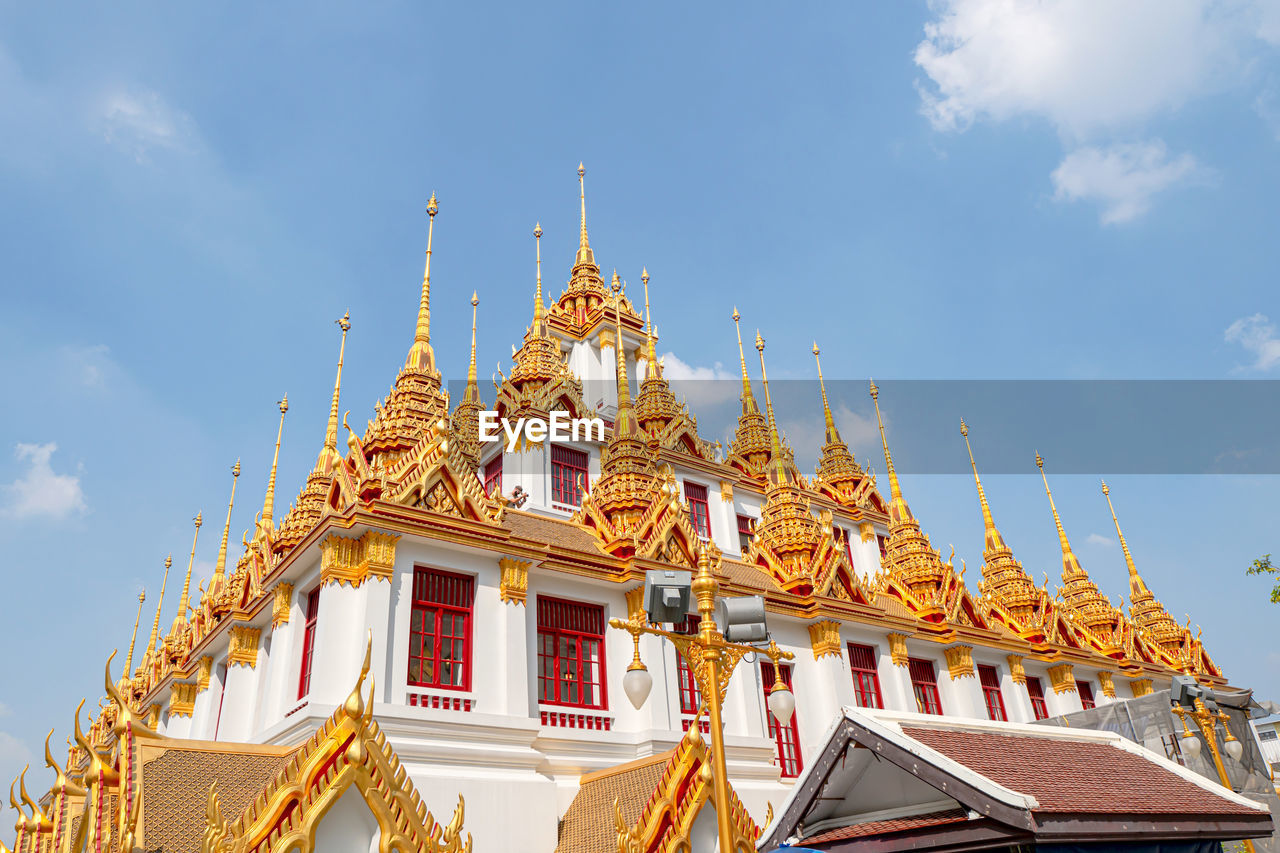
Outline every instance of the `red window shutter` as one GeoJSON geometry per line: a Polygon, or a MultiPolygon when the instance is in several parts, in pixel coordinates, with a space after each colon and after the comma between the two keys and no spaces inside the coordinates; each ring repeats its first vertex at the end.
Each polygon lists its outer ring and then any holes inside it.
{"type": "Polygon", "coordinates": [[[302,645],[302,654],[298,698],[302,699],[309,693],[314,653],[315,630],[318,618],[318,608],[320,593],[320,588],[318,587],[307,594],[304,607],[304,623],[302,645]]]}
{"type": "Polygon", "coordinates": [[[484,471],[484,487],[487,495],[492,498],[496,498],[502,495],[502,481],[503,457],[499,455],[486,464],[484,471]]]}
{"type": "Polygon", "coordinates": [[[849,643],[848,648],[851,671],[854,684],[856,698],[860,707],[869,708],[884,708],[880,690],[875,649],[871,646],[849,643]]]}
{"type": "Polygon", "coordinates": [[[1096,707],[1095,699],[1090,682],[1077,681],[1076,684],[1083,710],[1088,710],[1096,707]]]}
{"type": "Polygon", "coordinates": [[[552,498],[554,503],[571,506],[580,506],[582,496],[589,490],[588,459],[586,452],[561,445],[552,445],[552,498]]]}
{"type": "MultiPolygon", "coordinates": [[[[798,777],[803,768],[803,763],[798,732],[798,710],[792,716],[786,727],[780,727],[777,720],[768,709],[768,696],[775,682],[774,666],[767,662],[762,662],[761,667],[763,690],[766,703],[766,715],[768,719],[770,736],[775,740],[776,752],[782,776],[790,778],[798,777]]],[[[783,683],[789,688],[792,687],[792,667],[787,664],[778,664],[777,668],[780,672],[783,683]]]]}
{"type": "Polygon", "coordinates": [[[1001,692],[1000,677],[996,667],[988,665],[978,665],[978,672],[983,695],[990,719],[1004,722],[1008,719],[1001,692]]]}
{"type": "Polygon", "coordinates": [[[419,567],[414,572],[411,614],[408,680],[409,685],[466,690],[470,689],[472,633],[472,615],[475,579],[471,576],[419,567]]]}
{"type": "Polygon", "coordinates": [[[918,708],[921,713],[936,714],[942,714],[941,703],[936,681],[936,673],[933,662],[925,659],[909,658],[909,671],[918,708]]]}
{"type": "Polygon", "coordinates": [[[604,652],[604,610],[601,606],[539,596],[537,600],[538,640],[538,679],[539,701],[544,703],[603,709],[607,707],[604,652]]]}
{"type": "Polygon", "coordinates": [[[1027,690],[1031,703],[1034,717],[1038,720],[1047,719],[1048,715],[1047,706],[1044,696],[1042,685],[1038,677],[1032,676],[1026,676],[1026,684],[1027,690]]]}
{"type": "Polygon", "coordinates": [[[708,492],[705,486],[687,481],[685,481],[684,486],[686,501],[689,505],[691,518],[698,535],[704,538],[710,538],[710,532],[708,492]]]}

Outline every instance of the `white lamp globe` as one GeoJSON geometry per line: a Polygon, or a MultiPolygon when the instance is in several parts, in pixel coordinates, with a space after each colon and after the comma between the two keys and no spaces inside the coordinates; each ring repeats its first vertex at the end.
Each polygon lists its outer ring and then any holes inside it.
{"type": "Polygon", "coordinates": [[[625,673],[623,681],[623,688],[629,700],[636,709],[640,709],[644,704],[652,688],[652,677],[645,666],[641,663],[632,665],[625,673]]]}
{"type": "Polygon", "coordinates": [[[1193,759],[1197,758],[1201,750],[1201,743],[1199,738],[1193,734],[1189,733],[1182,736],[1181,741],[1182,750],[1189,759],[1193,759]]]}
{"type": "Polygon", "coordinates": [[[787,726],[792,718],[796,704],[793,692],[785,687],[771,689],[768,701],[769,710],[781,726],[787,726]]]}
{"type": "Polygon", "coordinates": [[[1243,745],[1241,741],[1237,739],[1233,739],[1226,742],[1224,746],[1225,753],[1236,761],[1240,761],[1243,754],[1243,745]]]}

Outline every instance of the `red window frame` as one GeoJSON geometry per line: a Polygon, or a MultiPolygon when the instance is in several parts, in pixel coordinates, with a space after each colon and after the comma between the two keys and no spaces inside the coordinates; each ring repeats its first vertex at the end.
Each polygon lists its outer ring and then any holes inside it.
{"type": "Polygon", "coordinates": [[[552,501],[557,504],[576,507],[581,505],[581,500],[589,488],[589,457],[585,451],[559,445],[552,445],[552,501]]]}
{"type": "Polygon", "coordinates": [[[749,549],[753,535],[754,519],[750,516],[740,514],[736,516],[737,529],[739,537],[740,550],[745,554],[749,549]]]}
{"type": "Polygon", "coordinates": [[[298,695],[299,700],[308,695],[311,682],[311,673],[314,656],[314,648],[315,634],[318,617],[320,586],[309,592],[306,596],[304,604],[304,617],[301,662],[298,695]]]}
{"type": "MultiPolygon", "coordinates": [[[[693,677],[690,665],[685,656],[676,652],[677,666],[677,690],[681,714],[688,715],[696,714],[700,705],[700,697],[697,684],[693,677]]],[[[689,614],[682,622],[673,624],[673,633],[689,635],[698,632],[700,624],[700,616],[689,614]]]]}
{"type": "Polygon", "coordinates": [[[685,480],[684,485],[685,497],[689,507],[691,519],[698,535],[705,539],[709,539],[711,533],[710,529],[708,491],[706,486],[685,480]]]}
{"type": "Polygon", "coordinates": [[[1026,675],[1026,687],[1031,704],[1034,718],[1038,720],[1047,719],[1049,715],[1041,681],[1037,676],[1026,675]]]}
{"type": "Polygon", "coordinates": [[[979,664],[977,668],[981,687],[989,718],[996,721],[1007,721],[1008,717],[1001,693],[1001,682],[999,672],[995,666],[979,664]]]}
{"type": "Polygon", "coordinates": [[[410,686],[469,691],[471,687],[471,666],[472,632],[475,580],[473,576],[415,566],[411,602],[410,642],[407,669],[407,682],[410,686]]]}
{"type": "Polygon", "coordinates": [[[877,657],[876,649],[872,646],[852,643],[848,643],[849,660],[855,695],[859,707],[880,709],[884,708],[878,676],[877,657]]]}
{"type": "Polygon", "coordinates": [[[836,528],[842,532],[846,554],[850,567],[854,568],[854,560],[852,552],[851,543],[853,533],[851,530],[843,528],[836,528]]]}
{"type": "Polygon", "coordinates": [[[1076,684],[1083,710],[1089,710],[1096,708],[1096,703],[1091,684],[1086,681],[1077,681],[1076,684]]]}
{"type": "Polygon", "coordinates": [[[604,650],[604,607],[597,605],[542,596],[538,596],[538,694],[540,703],[584,708],[607,709],[607,685],[604,650]]]}
{"type": "Polygon", "coordinates": [[[503,458],[500,454],[486,464],[484,468],[484,476],[483,483],[486,494],[491,498],[500,497],[502,492],[502,480],[503,458]]]}
{"type": "MultiPolygon", "coordinates": [[[[775,741],[777,759],[783,777],[792,778],[798,777],[803,769],[803,761],[798,730],[798,713],[794,712],[786,727],[779,727],[778,722],[774,716],[768,709],[768,698],[775,682],[774,665],[762,661],[761,668],[763,690],[770,737],[775,741]]],[[[783,682],[788,688],[792,688],[792,667],[788,664],[777,664],[783,682]]]]}
{"type": "Polygon", "coordinates": [[[212,739],[216,741],[220,726],[221,715],[226,694],[228,666],[225,662],[217,666],[217,677],[219,681],[219,691],[218,706],[215,718],[215,723],[213,737],[212,739]]]}
{"type": "Polygon", "coordinates": [[[918,711],[929,714],[941,715],[943,711],[937,686],[936,670],[932,661],[918,658],[909,658],[908,666],[918,711]]]}
{"type": "Polygon", "coordinates": [[[883,561],[887,557],[887,546],[888,538],[882,535],[877,535],[878,546],[880,555],[883,561]]]}

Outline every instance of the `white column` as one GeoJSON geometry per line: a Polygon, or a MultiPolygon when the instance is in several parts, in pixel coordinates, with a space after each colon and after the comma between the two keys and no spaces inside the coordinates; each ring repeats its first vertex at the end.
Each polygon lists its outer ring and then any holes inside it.
{"type": "Polygon", "coordinates": [[[298,608],[291,605],[288,621],[273,628],[269,640],[271,651],[269,657],[269,673],[265,679],[265,704],[260,727],[271,726],[297,703],[297,683],[289,678],[290,674],[296,672],[294,661],[296,647],[294,638],[301,629],[300,620],[305,619],[305,614],[298,608]]]}
{"type": "Polygon", "coordinates": [[[391,595],[392,582],[389,578],[370,577],[362,586],[364,610],[364,616],[359,626],[359,635],[356,639],[356,656],[346,672],[347,683],[345,692],[349,693],[358,674],[366,644],[371,641],[370,672],[376,676],[376,701],[385,702],[390,700],[392,683],[397,680],[397,674],[391,671],[392,659],[393,631],[391,595]]]}
{"type": "Polygon", "coordinates": [[[807,754],[819,745],[822,737],[842,706],[855,704],[851,675],[842,645],[840,652],[815,660],[811,652],[805,651],[797,653],[793,665],[793,688],[796,693],[801,742],[807,754]]]}
{"type": "Polygon", "coordinates": [[[308,698],[311,705],[335,705],[345,700],[351,689],[365,650],[365,613],[363,588],[354,588],[350,585],[329,581],[321,585],[310,665],[310,687],[308,698]]]}
{"type": "Polygon", "coordinates": [[[888,709],[913,712],[918,710],[911,685],[907,665],[894,665],[889,649],[882,644],[878,662],[878,672],[884,707],[888,709]]]}
{"type": "Polygon", "coordinates": [[[251,735],[259,675],[256,665],[230,662],[227,668],[225,691],[221,704],[221,716],[218,726],[217,738],[221,741],[247,741],[251,735]]]}
{"type": "MultiPolygon", "coordinates": [[[[530,662],[536,659],[529,649],[527,623],[534,618],[530,611],[533,602],[503,601],[496,599],[496,605],[486,609],[493,614],[496,631],[492,632],[497,641],[497,656],[488,660],[498,660],[501,680],[496,696],[498,703],[497,707],[480,709],[485,711],[521,718],[537,717],[535,695],[531,690],[530,662]]],[[[477,642],[486,632],[476,631],[477,642]]],[[[481,593],[495,588],[480,587],[481,593]]],[[[473,660],[480,660],[479,655],[473,652],[473,660]]]]}
{"type": "Polygon", "coordinates": [[[940,665],[942,670],[938,677],[944,715],[977,719],[987,719],[988,715],[976,673],[952,677],[944,660],[940,665]]]}
{"type": "Polygon", "coordinates": [[[1027,723],[1035,720],[1025,682],[1015,681],[1008,672],[1002,672],[1001,681],[1002,695],[1010,721],[1027,723]]]}

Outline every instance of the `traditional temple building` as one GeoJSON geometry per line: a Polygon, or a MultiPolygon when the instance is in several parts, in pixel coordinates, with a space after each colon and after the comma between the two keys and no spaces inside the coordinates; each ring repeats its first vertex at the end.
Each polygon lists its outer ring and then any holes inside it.
{"type": "MultiPolygon", "coordinates": [[[[741,416],[726,449],[699,433],[696,418],[671,390],[658,357],[646,271],[642,315],[615,274],[607,281],[590,243],[581,167],[579,240],[565,287],[551,302],[543,298],[541,228],[534,229],[532,280],[510,290],[534,293],[529,327],[490,396],[476,383],[476,294],[467,380],[461,400],[450,401],[431,342],[431,261],[438,204],[432,195],[418,314],[370,331],[407,337],[406,361],[361,431],[340,414],[342,367],[351,318],[342,317],[337,370],[321,449],[292,506],[277,514],[274,459],[260,509],[229,564],[240,465],[236,462],[213,577],[193,591],[194,541],[175,615],[167,620],[164,579],[146,645],[106,678],[107,697],[82,731],[79,711],[65,765],[47,756],[53,787],[20,779],[15,852],[105,851],[520,850],[534,853],[669,850],[716,831],[707,809],[729,809],[743,850],[755,842],[843,705],[1023,723],[1146,693],[1187,672],[1208,684],[1226,683],[1200,642],[1155,600],[1122,538],[1130,585],[1129,612],[1113,605],[1075,556],[1050,491],[1045,528],[1021,536],[1058,535],[1063,557],[1060,585],[1036,585],[997,526],[970,449],[985,542],[976,590],[935,548],[910,507],[881,421],[887,496],[842,439],[820,380],[811,406],[826,428],[816,471],[806,476],[778,430],[766,372],[764,337],[755,335],[761,382],[751,378],[736,309],[731,314],[741,370],[741,416]],[[708,559],[724,595],[763,595],[773,639],[795,659],[778,669],[744,659],[727,682],[724,713],[731,795],[718,799],[706,781],[703,707],[687,664],[657,637],[638,641],[655,686],[640,709],[625,701],[622,679],[635,652],[630,636],[606,625],[639,612],[645,570],[692,567],[708,559]],[[491,410],[501,418],[601,415],[606,433],[562,442],[523,438],[513,450],[480,439],[480,418],[491,410]],[[785,726],[765,710],[775,678],[793,687],[797,709],[785,726]],[[610,388],[600,408],[584,399],[584,387],[610,388]]],[[[462,305],[473,282],[444,282],[450,304],[462,305]]],[[[275,459],[284,438],[288,399],[280,400],[275,459]]],[[[735,344],[727,311],[721,332],[727,350],[735,344]]],[[[894,405],[870,385],[876,411],[894,405]]]]}

